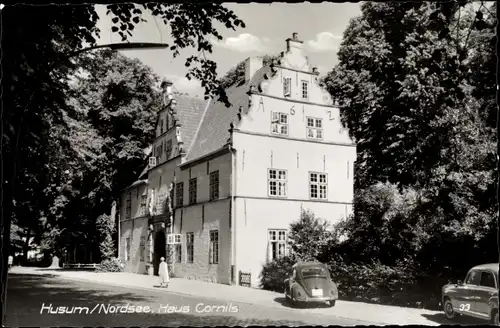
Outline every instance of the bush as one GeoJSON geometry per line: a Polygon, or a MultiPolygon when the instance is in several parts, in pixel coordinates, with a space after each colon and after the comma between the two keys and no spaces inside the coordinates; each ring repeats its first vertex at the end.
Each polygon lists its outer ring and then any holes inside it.
{"type": "Polygon", "coordinates": [[[113,218],[105,214],[98,216],[96,222],[96,226],[99,232],[99,235],[101,240],[99,246],[102,260],[107,260],[112,258],[116,253],[115,244],[113,239],[113,235],[115,232],[115,223],[113,218]]]}
{"type": "Polygon", "coordinates": [[[116,258],[112,258],[112,259],[105,260],[100,263],[96,268],[96,272],[123,272],[122,264],[120,260],[116,258]]]}
{"type": "Polygon", "coordinates": [[[290,277],[292,271],[292,267],[295,263],[295,259],[289,256],[286,256],[281,258],[268,262],[264,265],[262,270],[260,274],[260,285],[262,289],[279,292],[284,292],[284,280],[290,277]]]}

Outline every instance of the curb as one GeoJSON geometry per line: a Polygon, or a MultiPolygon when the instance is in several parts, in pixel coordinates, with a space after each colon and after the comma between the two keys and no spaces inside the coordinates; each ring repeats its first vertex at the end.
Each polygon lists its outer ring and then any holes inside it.
{"type": "MultiPolygon", "coordinates": [[[[282,307],[267,305],[263,305],[252,303],[247,301],[243,301],[218,298],[207,296],[202,296],[179,292],[172,291],[168,290],[160,290],[154,287],[142,287],[110,282],[99,282],[91,279],[85,278],[68,277],[57,273],[46,272],[34,273],[29,270],[26,270],[26,273],[31,273],[37,275],[45,275],[47,274],[56,276],[63,279],[76,281],[91,282],[96,284],[105,285],[128,288],[128,289],[141,290],[148,289],[146,290],[154,291],[160,293],[167,293],[175,295],[183,296],[198,297],[209,300],[216,301],[229,301],[237,303],[267,308],[273,308],[287,311],[291,312],[295,312],[294,310],[286,307],[282,307]]],[[[385,323],[373,321],[367,321],[356,318],[347,317],[334,314],[316,313],[307,313],[313,315],[320,315],[326,317],[335,317],[359,322],[359,325],[380,325],[382,326],[394,324],[395,323],[385,323]]],[[[19,272],[17,273],[21,274],[24,272],[19,272]]],[[[17,274],[14,271],[13,274],[17,274]]]]}

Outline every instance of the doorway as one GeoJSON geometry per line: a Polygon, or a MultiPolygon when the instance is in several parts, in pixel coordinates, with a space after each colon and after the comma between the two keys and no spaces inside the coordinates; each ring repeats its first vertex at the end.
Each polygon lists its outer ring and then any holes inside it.
{"type": "Polygon", "coordinates": [[[166,259],[166,238],[164,230],[156,232],[154,240],[154,263],[153,261],[154,269],[154,275],[158,275],[159,270],[159,266],[161,257],[165,257],[166,259]]]}

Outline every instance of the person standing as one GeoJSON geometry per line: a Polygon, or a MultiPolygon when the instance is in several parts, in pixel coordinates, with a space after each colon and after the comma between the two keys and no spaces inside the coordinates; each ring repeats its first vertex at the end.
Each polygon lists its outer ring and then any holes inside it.
{"type": "Polygon", "coordinates": [[[161,257],[161,262],[159,268],[160,283],[160,287],[164,287],[166,288],[168,287],[169,279],[168,265],[165,261],[165,257],[161,257]]]}

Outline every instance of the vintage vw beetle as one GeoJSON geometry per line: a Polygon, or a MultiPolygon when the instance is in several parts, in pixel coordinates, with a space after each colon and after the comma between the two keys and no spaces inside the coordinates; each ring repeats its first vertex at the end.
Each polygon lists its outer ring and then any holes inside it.
{"type": "Polygon", "coordinates": [[[336,284],[332,282],[328,268],[325,264],[318,262],[299,262],[292,267],[293,271],[291,277],[285,280],[285,296],[286,300],[292,302],[293,305],[297,305],[300,303],[313,303],[317,302],[322,303],[326,303],[331,307],[335,306],[335,302],[338,298],[338,290],[336,284]]]}

